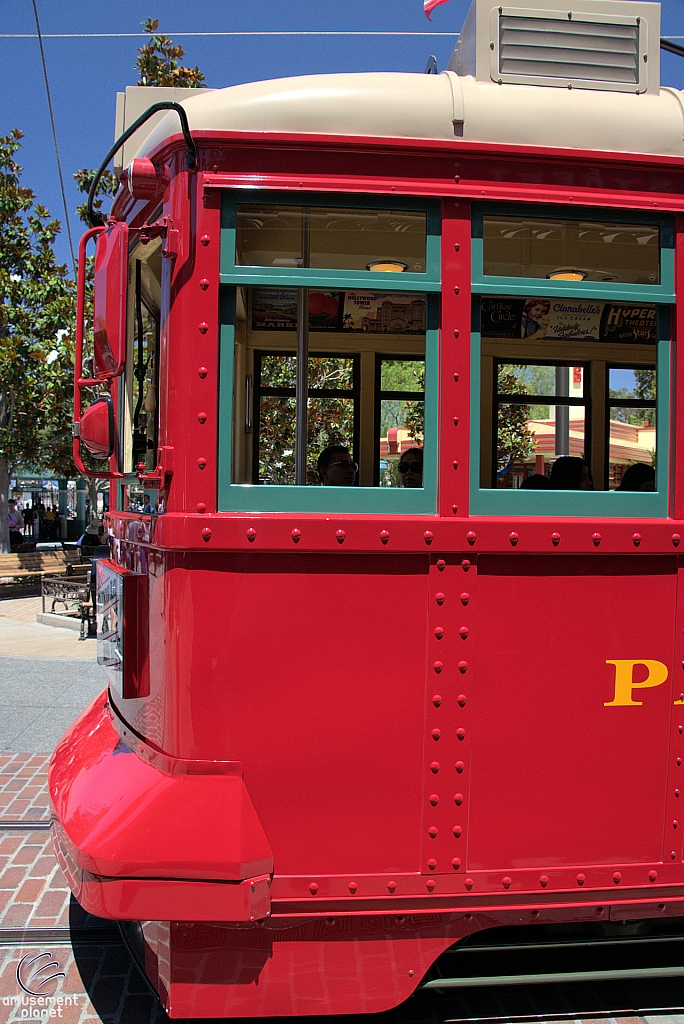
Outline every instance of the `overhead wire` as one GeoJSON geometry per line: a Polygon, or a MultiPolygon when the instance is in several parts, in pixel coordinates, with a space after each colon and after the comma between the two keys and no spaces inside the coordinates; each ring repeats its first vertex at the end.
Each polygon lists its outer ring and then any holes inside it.
{"type": "MultiPolygon", "coordinates": [[[[219,31],[197,32],[163,32],[165,36],[184,37],[206,37],[300,36],[383,36],[387,37],[398,36],[435,36],[458,37],[460,32],[424,31],[374,31],[352,30],[280,30],[278,31],[219,31]]],[[[150,33],[44,33],[42,38],[63,39],[94,38],[151,38],[150,33]]],[[[37,38],[34,33],[0,33],[0,38],[14,39],[25,38],[37,38]]],[[[684,38],[674,36],[670,38],[684,38]]]]}
{"type": "Polygon", "coordinates": [[[73,272],[76,278],[77,271],[65,188],[60,157],[51,95],[47,68],[39,20],[36,0],[32,0],[37,30],[37,36],[39,43],[52,131],[62,198],[64,207],[65,219],[73,272]]]}

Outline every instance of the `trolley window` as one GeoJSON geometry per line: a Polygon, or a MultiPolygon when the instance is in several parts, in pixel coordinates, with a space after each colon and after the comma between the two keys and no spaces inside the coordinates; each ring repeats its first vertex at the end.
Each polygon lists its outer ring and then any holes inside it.
{"type": "Polygon", "coordinates": [[[158,388],[162,274],[161,240],[153,240],[146,245],[136,242],[129,257],[129,296],[126,367],[120,390],[120,431],[119,446],[121,469],[125,475],[121,503],[125,509],[150,513],[151,509],[157,510],[158,492],[153,488],[143,488],[134,474],[140,465],[148,472],[156,466],[159,424],[157,394],[158,388]]]}
{"type": "Polygon", "coordinates": [[[231,509],[435,513],[437,449],[437,294],[439,290],[439,208],[435,203],[406,200],[388,203],[387,199],[340,197],[337,206],[332,196],[267,197],[251,194],[224,198],[222,212],[221,396],[219,478],[220,508],[231,509]]]}
{"type": "Polygon", "coordinates": [[[613,221],[606,211],[563,211],[547,217],[545,210],[506,211],[490,208],[478,210],[473,220],[473,407],[471,509],[476,514],[667,516],[670,340],[670,310],[662,300],[673,301],[672,223],[666,218],[617,215],[613,221]]]}

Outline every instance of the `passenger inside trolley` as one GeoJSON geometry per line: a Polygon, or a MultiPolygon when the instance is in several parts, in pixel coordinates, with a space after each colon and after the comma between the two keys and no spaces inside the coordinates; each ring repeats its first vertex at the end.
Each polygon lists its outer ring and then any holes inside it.
{"type": "Polygon", "coordinates": [[[397,467],[399,473],[402,486],[412,488],[422,486],[423,463],[423,452],[421,448],[414,447],[405,452],[397,467]]]}
{"type": "Polygon", "coordinates": [[[332,445],[325,449],[319,456],[317,466],[321,481],[324,486],[354,486],[358,470],[358,466],[351,458],[348,448],[342,445],[332,445]]]}

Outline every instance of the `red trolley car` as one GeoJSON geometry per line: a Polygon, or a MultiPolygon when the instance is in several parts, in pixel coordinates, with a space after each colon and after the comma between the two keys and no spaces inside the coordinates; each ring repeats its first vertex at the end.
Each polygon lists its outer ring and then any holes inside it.
{"type": "Polygon", "coordinates": [[[76,462],[98,456],[110,477],[109,558],[98,561],[98,653],[109,687],[63,737],[53,756],[50,779],[59,862],[81,906],[101,917],[140,922],[145,969],[171,1017],[290,1015],[379,1011],[406,999],[442,952],[478,930],[504,925],[637,920],[684,916],[684,620],[680,539],[684,533],[684,465],[676,439],[684,402],[684,368],[675,353],[684,278],[684,110],[681,92],[659,86],[659,5],[596,0],[506,8],[475,0],[448,70],[440,74],[334,75],[257,83],[198,93],[164,114],[125,173],[109,219],[85,235],[96,242],[93,353],[78,342],[75,431],[76,462]],[[348,480],[321,487],[316,459],[329,446],[348,480]],[[564,481],[548,477],[563,455],[575,459],[564,481]],[[405,460],[423,467],[407,488],[405,460]]]}

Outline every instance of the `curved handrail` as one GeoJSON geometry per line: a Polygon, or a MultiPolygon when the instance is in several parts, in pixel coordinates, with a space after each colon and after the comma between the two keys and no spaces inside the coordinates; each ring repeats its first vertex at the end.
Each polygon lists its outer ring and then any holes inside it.
{"type": "Polygon", "coordinates": [[[116,141],[108,153],[95,174],[88,196],[87,207],[87,219],[92,228],[105,225],[105,220],[101,214],[94,210],[93,204],[96,197],[97,189],[101,177],[110,161],[121,147],[135,132],[140,126],[156,113],[162,110],[174,110],[178,113],[181,123],[182,132],[187,146],[186,163],[189,170],[196,167],[196,146],[191,136],[186,112],[182,105],[174,101],[160,101],[152,105],[129,126],[116,141]]]}

